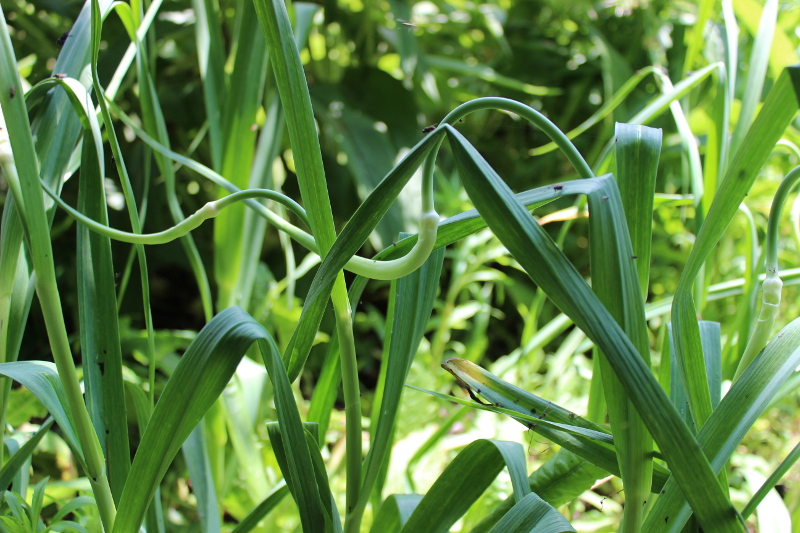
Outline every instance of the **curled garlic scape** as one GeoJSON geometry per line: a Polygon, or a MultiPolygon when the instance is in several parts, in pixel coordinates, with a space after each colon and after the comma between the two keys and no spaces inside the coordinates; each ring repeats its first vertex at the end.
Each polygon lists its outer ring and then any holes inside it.
{"type": "Polygon", "coordinates": [[[774,198],[769,218],[765,244],[766,268],[766,273],[762,288],[762,306],[759,316],[736,371],[733,381],[738,380],[747,368],[766,345],[769,340],[781,300],[781,292],[783,284],[778,274],[778,244],[779,222],[782,210],[788,195],[800,179],[800,165],[788,173],[778,188],[774,198]]]}

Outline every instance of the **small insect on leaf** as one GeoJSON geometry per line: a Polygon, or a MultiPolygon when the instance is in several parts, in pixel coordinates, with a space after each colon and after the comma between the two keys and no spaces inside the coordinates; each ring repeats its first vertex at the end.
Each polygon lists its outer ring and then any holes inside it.
{"type": "Polygon", "coordinates": [[[57,46],[59,47],[63,47],[63,46],[66,42],[66,41],[69,36],[69,31],[66,32],[61,35],[56,41],[57,46]]]}
{"type": "Polygon", "coordinates": [[[563,190],[563,185],[557,184],[559,185],[554,185],[553,188],[555,191],[559,191],[563,190]]]}
{"type": "Polygon", "coordinates": [[[418,26],[414,24],[407,21],[405,21],[401,19],[397,19],[397,23],[398,22],[402,25],[408,28],[418,28],[418,26]]]}
{"type": "Polygon", "coordinates": [[[10,99],[13,99],[16,95],[16,87],[12,85],[9,89],[9,95],[10,99]]]}
{"type": "Polygon", "coordinates": [[[438,125],[439,124],[434,124],[424,128],[422,131],[422,133],[426,134],[431,132],[435,130],[438,125]]]}
{"type": "Polygon", "coordinates": [[[68,76],[67,75],[66,73],[54,73],[53,76],[55,78],[60,79],[64,79],[68,76]]]}

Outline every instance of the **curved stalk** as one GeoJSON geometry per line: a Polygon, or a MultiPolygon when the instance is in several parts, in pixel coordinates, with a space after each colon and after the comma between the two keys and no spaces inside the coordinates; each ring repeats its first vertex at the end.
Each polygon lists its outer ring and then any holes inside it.
{"type": "MultiPolygon", "coordinates": [[[[378,261],[353,255],[344,267],[348,271],[373,279],[388,280],[396,279],[412,272],[421,265],[430,253],[436,238],[436,228],[430,228],[432,217],[431,212],[435,213],[433,207],[431,178],[430,185],[422,184],[423,212],[420,218],[420,239],[406,256],[392,261],[378,261]],[[423,238],[422,231],[423,227],[428,227],[428,238],[423,238]],[[431,245],[430,249],[424,253],[424,247],[431,245]]],[[[193,160],[183,156],[167,148],[155,140],[140,128],[121,110],[112,102],[107,100],[109,106],[127,127],[131,128],[142,141],[154,150],[196,172],[232,193],[242,191],[223,177],[209,168],[193,160]]],[[[278,229],[282,231],[308,250],[319,255],[319,249],[313,236],[290,223],[253,199],[244,199],[245,204],[278,229]]],[[[436,220],[438,225],[438,214],[436,220]]]]}
{"type": "Polygon", "coordinates": [[[762,287],[762,307],[753,332],[743,354],[733,379],[735,383],[755,358],[767,344],[779,308],[783,283],[778,275],[778,227],[782,211],[788,195],[800,179],[800,165],[791,171],[781,183],[773,200],[773,207],[770,213],[765,245],[766,262],[765,266],[766,274],[762,287]]]}
{"type": "Polygon", "coordinates": [[[160,232],[148,234],[131,233],[112,228],[87,217],[69,205],[44,184],[42,184],[43,189],[51,198],[75,220],[101,235],[126,243],[153,245],[167,243],[184,236],[201,225],[206,220],[216,217],[223,209],[240,201],[253,198],[262,198],[276,201],[286,206],[306,223],[307,221],[305,210],[290,198],[271,190],[265,189],[250,189],[237,192],[215,201],[209,201],[194,213],[169,229],[160,232]]]}

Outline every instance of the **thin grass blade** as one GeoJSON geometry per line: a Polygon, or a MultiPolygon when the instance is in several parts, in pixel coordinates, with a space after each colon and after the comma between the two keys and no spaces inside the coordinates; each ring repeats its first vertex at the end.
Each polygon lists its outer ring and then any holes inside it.
{"type": "Polygon", "coordinates": [[[12,482],[14,478],[25,465],[42,439],[47,433],[55,421],[55,417],[50,416],[34,435],[21,447],[16,451],[0,469],[0,487],[7,488],[12,482]]]}

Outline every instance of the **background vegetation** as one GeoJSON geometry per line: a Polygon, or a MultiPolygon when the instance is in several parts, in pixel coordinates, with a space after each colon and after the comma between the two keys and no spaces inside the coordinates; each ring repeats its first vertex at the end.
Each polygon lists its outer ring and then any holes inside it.
{"type": "MultiPolygon", "coordinates": [[[[724,2],[495,0],[477,4],[469,1],[327,0],[320,5],[295,4],[291,13],[311,100],[337,235],[386,174],[456,106],[482,96],[502,96],[538,109],[564,132],[582,128],[573,143],[599,176],[617,122],[645,123],[663,131],[655,183],[649,282],[646,286],[647,340],[654,374],[669,391],[669,308],[717,184],[719,145],[729,146],[731,158],[784,68],[798,62],[800,11],[793,2],[728,1],[724,2]],[[652,101],[686,80],[688,90],[653,112],[652,101]],[[728,67],[729,94],[722,94],[718,71],[702,70],[720,62],[728,67]],[[720,133],[720,101],[729,103],[720,133]],[[762,25],[774,9],[775,30],[762,25]]],[[[145,134],[217,172],[241,188],[271,188],[301,202],[305,185],[297,178],[302,153],[284,132],[293,112],[279,104],[273,44],[265,40],[249,0],[133,2],[129,21],[115,11],[104,20],[95,69],[112,107],[120,151],[112,156],[112,135],[103,130],[107,226],[140,232],[126,207],[132,201],[117,164],[124,160],[143,233],[162,231],[221,195],[224,189],[141,141],[145,134]],[[134,47],[130,34],[139,27],[143,33],[134,47]]],[[[421,338],[404,383],[438,393],[467,397],[441,363],[451,357],[466,359],[552,404],[606,425],[597,388],[594,343],[537,286],[491,230],[481,229],[446,247],[430,319],[406,330],[391,330],[399,283],[344,276],[352,295],[354,346],[361,397],[364,451],[374,442],[387,375],[387,356],[393,333],[421,338]]],[[[121,374],[126,384],[127,417],[116,416],[130,431],[130,452],[137,450],[153,399],[159,398],[188,346],[214,315],[234,304],[243,308],[273,337],[279,353],[289,348],[320,259],[237,205],[184,239],[147,247],[144,293],[140,258],[133,245],[112,240],[121,374]]],[[[252,349],[204,419],[205,431],[195,432],[160,482],[161,511],[150,510],[148,527],[168,531],[294,531],[302,527],[295,500],[278,491],[284,461],[266,422],[279,419],[276,393],[258,354],[252,349]],[[208,477],[198,491],[198,463],[208,477]]],[[[554,457],[561,447],[504,415],[467,408],[405,387],[390,440],[390,451],[367,506],[363,530],[388,531],[371,518],[389,494],[427,493],[456,455],[479,438],[523,443],[530,474],[554,457]]],[[[798,124],[793,119],[755,181],[693,286],[696,311],[705,321],[720,322],[720,373],[727,391],[758,313],[760,298],[755,276],[763,272],[767,220],[778,184],[798,162],[798,124]]],[[[301,419],[319,422],[321,453],[335,502],[344,517],[354,490],[347,458],[346,389],[338,394],[337,312],[328,309],[306,362],[288,369],[301,419]]],[[[455,125],[515,193],[579,178],[564,152],[544,150],[550,138],[518,114],[479,109],[455,125]]],[[[81,2],[1,0],[24,91],[61,71],[91,88],[92,68],[60,71],[80,45],[71,28],[81,12],[87,25],[90,11],[81,2]]],[[[24,496],[42,493],[44,521],[99,530],[102,510],[75,495],[92,495],[84,465],[71,451],[64,427],[45,435],[11,487],[24,496]]],[[[731,499],[739,510],[797,444],[800,426],[795,375],[774,395],[725,468],[731,499]]],[[[83,298],[87,256],[77,253],[80,226],[62,210],[51,210],[53,261],[71,349],[82,377],[86,375],[83,298]]],[[[571,481],[568,498],[546,498],[580,531],[618,531],[626,494],[618,477],[597,476],[598,482],[571,481]]],[[[583,203],[570,195],[538,208],[533,214],[581,274],[590,280],[590,231],[583,203]]],[[[800,204],[791,195],[777,241],[784,288],[774,333],[800,315],[797,293],[800,204]]],[[[400,232],[416,232],[423,201],[418,172],[359,251],[364,258],[397,246],[400,232]]],[[[5,333],[5,361],[51,360],[51,339],[38,301],[27,288],[30,311],[20,311],[20,332],[5,333]]],[[[761,531],[800,531],[800,485],[796,468],[787,472],[749,524],[761,531]]],[[[9,453],[45,421],[47,411],[27,386],[13,385],[5,411],[9,453]]],[[[445,148],[436,161],[434,205],[443,219],[472,209],[453,154],[445,148]]],[[[75,132],[58,163],[50,163],[45,149],[36,154],[66,204],[81,207],[82,165],[75,132]]],[[[512,474],[502,473],[450,530],[489,531],[486,520],[512,492],[512,474]]],[[[7,495],[2,529],[37,532],[36,525],[14,530],[15,505],[7,495]]],[[[6,181],[0,181],[5,232],[12,195],[6,181]]],[[[31,114],[34,129],[49,120],[44,111],[31,114]]],[[[299,218],[276,206],[277,213],[299,225],[299,218]]],[[[112,470],[111,491],[120,502],[112,470]]]]}

